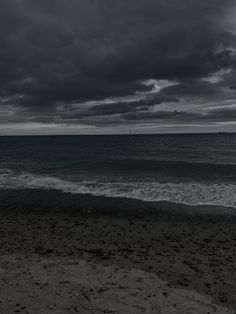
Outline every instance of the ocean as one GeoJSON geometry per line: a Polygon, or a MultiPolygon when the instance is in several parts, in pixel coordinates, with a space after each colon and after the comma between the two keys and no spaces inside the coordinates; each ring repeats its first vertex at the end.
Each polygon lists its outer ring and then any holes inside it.
{"type": "Polygon", "coordinates": [[[123,135],[89,136],[34,136],[0,137],[0,189],[26,189],[57,190],[69,193],[101,195],[115,197],[124,197],[149,201],[168,201],[192,205],[218,205],[236,208],[236,134],[213,134],[158,135],[123,135]]]}

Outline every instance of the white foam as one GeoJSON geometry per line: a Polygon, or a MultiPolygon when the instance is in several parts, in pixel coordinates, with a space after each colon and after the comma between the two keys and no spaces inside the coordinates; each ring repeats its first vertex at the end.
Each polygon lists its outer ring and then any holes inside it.
{"type": "Polygon", "coordinates": [[[104,182],[94,181],[72,182],[53,177],[23,173],[15,173],[8,169],[0,169],[0,189],[48,189],[59,190],[67,193],[100,195],[116,197],[125,197],[143,200],[144,201],[168,201],[187,204],[190,205],[216,205],[236,208],[236,185],[228,183],[217,184],[219,183],[209,184],[193,182],[176,183],[146,182],[104,182]]]}

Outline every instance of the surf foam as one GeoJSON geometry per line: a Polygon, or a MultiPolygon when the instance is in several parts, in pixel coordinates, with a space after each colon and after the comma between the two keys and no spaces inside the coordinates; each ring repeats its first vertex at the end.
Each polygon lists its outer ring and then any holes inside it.
{"type": "Polygon", "coordinates": [[[85,194],[91,194],[97,196],[102,195],[112,197],[124,197],[137,199],[145,201],[167,201],[186,204],[189,205],[215,205],[236,208],[236,185],[227,183],[218,184],[209,184],[194,182],[173,183],[173,182],[166,183],[158,182],[112,182],[90,181],[73,182],[54,177],[25,173],[16,173],[8,169],[0,169],[0,189],[35,189],[58,190],[66,193],[85,194]]]}

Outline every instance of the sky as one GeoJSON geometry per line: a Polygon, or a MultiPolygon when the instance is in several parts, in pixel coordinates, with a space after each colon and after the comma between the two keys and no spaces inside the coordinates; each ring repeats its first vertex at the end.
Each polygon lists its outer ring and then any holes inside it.
{"type": "Polygon", "coordinates": [[[170,133],[236,131],[236,0],[69,0],[0,0],[0,135],[35,134],[69,134],[170,133]]]}

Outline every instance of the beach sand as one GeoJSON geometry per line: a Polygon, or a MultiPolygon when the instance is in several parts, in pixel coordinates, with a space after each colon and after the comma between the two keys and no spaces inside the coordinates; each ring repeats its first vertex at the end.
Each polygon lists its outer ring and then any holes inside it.
{"type": "Polygon", "coordinates": [[[110,200],[88,196],[72,196],[54,192],[30,191],[2,191],[0,195],[0,313],[143,313],[161,313],[165,314],[180,313],[236,313],[236,225],[235,218],[224,218],[220,216],[208,216],[164,215],[160,208],[176,207],[191,212],[191,208],[163,203],[153,205],[122,199],[110,200]],[[121,207],[125,209],[132,209],[133,213],[115,215],[114,211],[121,207]],[[157,206],[161,211],[155,215],[141,215],[146,207],[151,213],[157,206]],[[109,215],[108,210],[110,205],[113,209],[109,215]]]}

